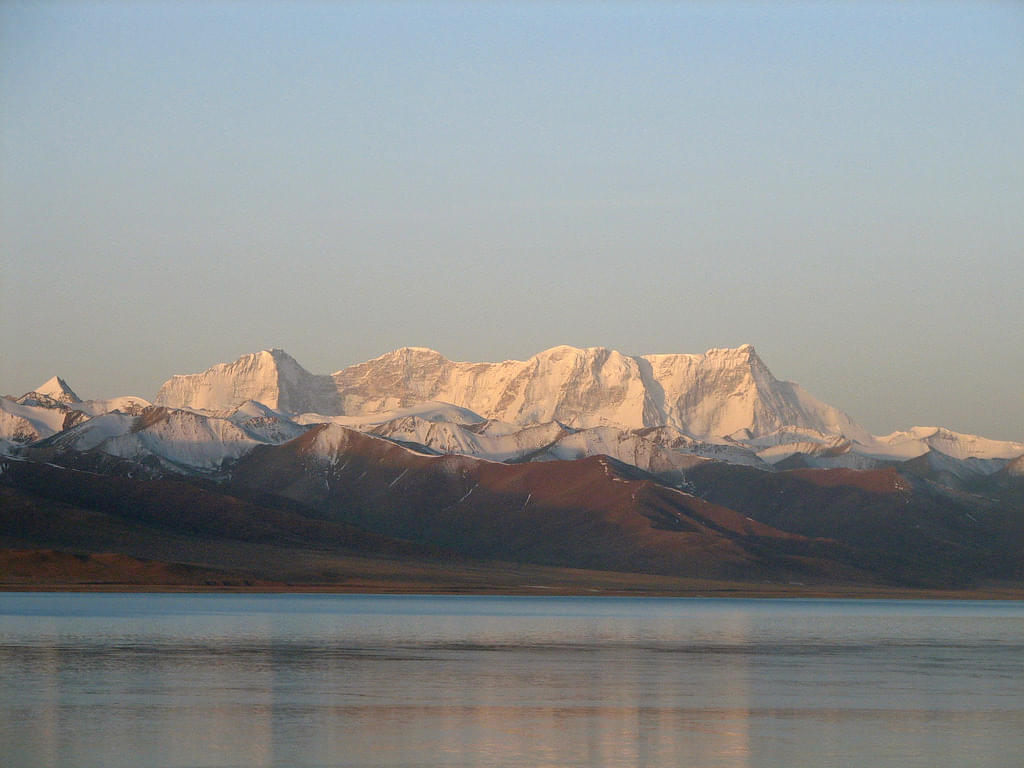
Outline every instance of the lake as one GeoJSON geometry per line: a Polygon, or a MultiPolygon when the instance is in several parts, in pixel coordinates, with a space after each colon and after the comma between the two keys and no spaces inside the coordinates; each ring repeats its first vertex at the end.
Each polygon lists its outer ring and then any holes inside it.
{"type": "Polygon", "coordinates": [[[688,766],[1019,766],[1024,764],[1024,602],[307,595],[217,595],[0,593],[0,764],[7,766],[688,766]]]}

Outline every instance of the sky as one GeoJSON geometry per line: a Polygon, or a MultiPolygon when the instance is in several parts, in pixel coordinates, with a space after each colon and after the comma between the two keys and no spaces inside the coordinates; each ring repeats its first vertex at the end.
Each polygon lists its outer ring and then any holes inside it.
{"type": "Polygon", "coordinates": [[[313,373],[327,373],[405,345],[431,347],[456,360],[522,359],[557,344],[612,347],[625,353],[690,352],[751,342],[777,377],[794,381],[880,435],[914,425],[938,425],[995,438],[1024,440],[1024,2],[486,3],[18,2],[0,1],[0,392],[20,394],[59,373],[84,397],[153,396],[163,380],[264,348],[283,347],[313,373]]]}

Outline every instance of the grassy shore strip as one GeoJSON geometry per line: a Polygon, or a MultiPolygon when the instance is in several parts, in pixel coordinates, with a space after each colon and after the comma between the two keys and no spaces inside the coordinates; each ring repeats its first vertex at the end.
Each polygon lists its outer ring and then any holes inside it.
{"type": "Polygon", "coordinates": [[[218,568],[203,564],[160,561],[113,553],[79,554],[56,550],[0,549],[0,591],[260,593],[283,594],[402,594],[711,597],[910,599],[971,599],[1024,600],[1024,583],[991,583],[960,589],[915,588],[880,584],[847,583],[743,582],[493,562],[452,562],[414,561],[361,557],[333,557],[321,562],[306,560],[316,566],[307,572],[274,574],[265,569],[218,568]]]}
{"type": "MultiPolygon", "coordinates": [[[[990,589],[980,588],[960,591],[915,589],[873,589],[851,588],[797,590],[773,589],[768,585],[744,585],[735,588],[714,586],[699,590],[566,590],[554,588],[544,591],[543,595],[560,597],[573,596],[608,597],[784,599],[990,600],[1024,601],[1024,588],[990,589]]],[[[216,586],[103,584],[5,585],[0,582],[0,592],[129,593],[171,594],[176,593],[269,594],[466,595],[527,596],[540,594],[534,590],[503,589],[424,588],[416,583],[401,587],[391,585],[357,587],[350,585],[300,585],[254,586],[220,585],[216,586]]]]}

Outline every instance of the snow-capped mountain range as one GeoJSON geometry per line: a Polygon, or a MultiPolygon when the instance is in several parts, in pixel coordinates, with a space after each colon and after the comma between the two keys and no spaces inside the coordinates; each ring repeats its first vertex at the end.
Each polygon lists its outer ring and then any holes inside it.
{"type": "Polygon", "coordinates": [[[794,383],[776,380],[749,344],[735,349],[712,349],[702,355],[671,354],[630,357],[606,348],[553,347],[526,360],[495,363],[453,362],[432,349],[406,347],[324,377],[311,375],[281,349],[267,350],[193,375],[172,377],[158,392],[155,403],[171,407],[225,411],[251,398],[283,411],[298,414],[308,410],[327,416],[381,413],[433,401],[453,404],[486,418],[523,426],[556,421],[577,429],[608,425],[627,430],[669,425],[697,439],[764,436],[786,426],[863,438],[868,434],[843,413],[814,398],[794,383]]]}
{"type": "Polygon", "coordinates": [[[550,461],[604,454],[655,474],[681,481],[690,467],[713,459],[767,470],[806,467],[868,469],[894,465],[956,487],[1020,465],[1024,443],[992,440],[933,427],[920,427],[875,437],[840,410],[820,401],[794,383],[776,379],[750,344],[732,349],[712,349],[703,354],[626,355],[606,348],[553,347],[525,360],[494,363],[455,362],[430,349],[407,347],[327,375],[312,375],[282,349],[263,350],[194,374],[173,376],[159,390],[152,405],[138,396],[84,401],[58,376],[19,398],[0,398],[0,452],[13,455],[31,450],[44,457],[70,451],[98,453],[174,472],[218,471],[262,444],[279,444],[300,436],[310,425],[328,423],[397,442],[424,453],[462,454],[498,462],[550,461]]]}

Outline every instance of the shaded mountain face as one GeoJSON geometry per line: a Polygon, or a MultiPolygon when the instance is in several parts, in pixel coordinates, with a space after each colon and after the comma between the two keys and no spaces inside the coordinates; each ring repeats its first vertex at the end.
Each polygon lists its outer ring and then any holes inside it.
{"type": "Polygon", "coordinates": [[[1024,507],[1006,496],[999,498],[966,493],[889,468],[880,470],[800,469],[770,473],[710,462],[695,467],[687,476],[688,488],[697,495],[778,528],[811,537],[825,537],[844,542],[856,556],[858,565],[892,581],[925,584],[959,584],[982,578],[1021,578],[1024,574],[1024,507]]]}
{"type": "Polygon", "coordinates": [[[300,556],[310,557],[310,550],[389,557],[431,559],[450,557],[448,552],[389,539],[350,525],[313,518],[295,509],[262,506],[226,493],[217,484],[199,485],[176,478],[139,480],[130,476],[130,463],[111,474],[75,470],[38,462],[0,459],[0,547],[15,549],[51,548],[76,552],[112,552],[170,562],[200,562],[210,567],[227,568],[267,578],[304,572],[303,566],[280,560],[300,556]]]}

